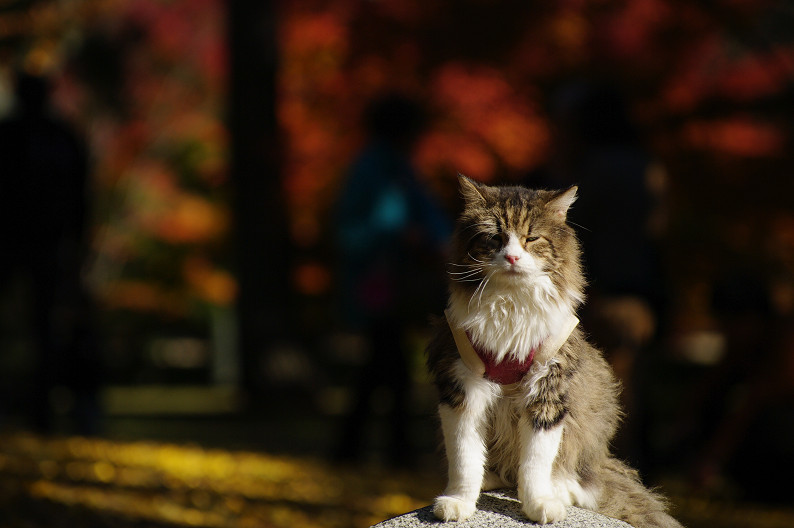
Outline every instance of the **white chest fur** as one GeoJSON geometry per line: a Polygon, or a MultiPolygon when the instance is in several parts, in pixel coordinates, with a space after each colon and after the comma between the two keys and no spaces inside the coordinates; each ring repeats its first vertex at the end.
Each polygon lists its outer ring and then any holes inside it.
{"type": "Polygon", "coordinates": [[[449,311],[453,322],[468,332],[474,344],[494,353],[496,362],[508,357],[523,360],[547,338],[560,334],[574,317],[571,309],[559,300],[556,289],[547,276],[540,276],[529,285],[506,279],[496,278],[474,296],[464,292],[453,292],[450,298],[449,311]]]}

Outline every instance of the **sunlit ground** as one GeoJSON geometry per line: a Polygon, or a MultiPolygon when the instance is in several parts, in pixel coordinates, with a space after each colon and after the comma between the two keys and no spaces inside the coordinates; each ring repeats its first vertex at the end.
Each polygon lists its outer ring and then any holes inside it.
{"type": "Polygon", "coordinates": [[[53,440],[25,433],[0,436],[0,525],[5,527],[72,526],[331,527],[367,527],[390,517],[426,505],[439,485],[435,476],[333,467],[315,460],[271,456],[257,453],[202,449],[198,447],[140,442],[124,443],[74,437],[53,440]]]}
{"type": "MultiPolygon", "coordinates": [[[[387,518],[427,505],[443,484],[435,471],[394,472],[383,469],[340,468],[314,459],[149,442],[122,442],[76,437],[48,438],[25,433],[8,433],[0,436],[0,525],[7,528],[138,526],[258,527],[368,527],[387,518]]],[[[777,528],[794,527],[794,510],[721,503],[679,493],[672,496],[677,515],[687,526],[777,528]]]]}

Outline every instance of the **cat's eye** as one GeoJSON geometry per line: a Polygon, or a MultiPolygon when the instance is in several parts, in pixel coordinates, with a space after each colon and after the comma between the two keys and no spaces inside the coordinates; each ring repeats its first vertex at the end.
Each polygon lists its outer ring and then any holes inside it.
{"type": "Polygon", "coordinates": [[[491,236],[484,239],[483,243],[488,249],[493,250],[498,250],[502,245],[501,239],[497,236],[491,236]]]}
{"type": "Polygon", "coordinates": [[[539,240],[540,237],[538,236],[528,236],[526,237],[525,238],[525,242],[528,243],[534,242],[538,240],[539,240]]]}

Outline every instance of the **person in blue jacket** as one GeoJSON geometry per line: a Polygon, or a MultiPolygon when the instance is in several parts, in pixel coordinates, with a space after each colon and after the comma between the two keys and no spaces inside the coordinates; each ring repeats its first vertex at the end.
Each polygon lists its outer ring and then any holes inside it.
{"type": "Polygon", "coordinates": [[[424,125],[425,117],[421,105],[406,96],[390,94],[372,101],[365,113],[368,142],[352,164],[338,204],[337,217],[337,245],[341,262],[340,295],[346,326],[367,336],[369,354],[358,384],[354,405],[346,421],[345,431],[336,456],[349,461],[361,455],[363,427],[369,413],[372,394],[379,387],[388,387],[393,398],[390,462],[403,465],[410,457],[407,430],[406,400],[411,383],[404,341],[405,328],[412,323],[424,324],[430,312],[443,307],[444,283],[441,273],[443,249],[452,231],[452,222],[418,179],[411,160],[412,148],[424,125]]]}

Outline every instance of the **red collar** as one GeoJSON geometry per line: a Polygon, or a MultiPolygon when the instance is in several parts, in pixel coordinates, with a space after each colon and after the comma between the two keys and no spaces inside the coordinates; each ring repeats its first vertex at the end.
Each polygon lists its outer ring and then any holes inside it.
{"type": "Polygon", "coordinates": [[[563,345],[568,340],[579,321],[574,315],[570,315],[565,325],[559,333],[551,335],[530,352],[526,360],[504,359],[498,363],[494,362],[493,354],[486,350],[477,349],[473,345],[470,335],[460,325],[453,324],[450,309],[446,309],[445,315],[462,362],[474,375],[483,377],[497,383],[508,385],[518,382],[524,377],[530,368],[537,351],[542,348],[542,356],[550,359],[563,345]]]}
{"type": "Polygon", "coordinates": [[[506,357],[497,363],[491,351],[483,350],[476,346],[467,331],[467,336],[472,344],[473,349],[484,365],[485,369],[484,377],[490,381],[504,385],[510,385],[518,382],[524,377],[531,367],[537,348],[532,349],[527,357],[522,362],[512,357],[506,357]]]}

